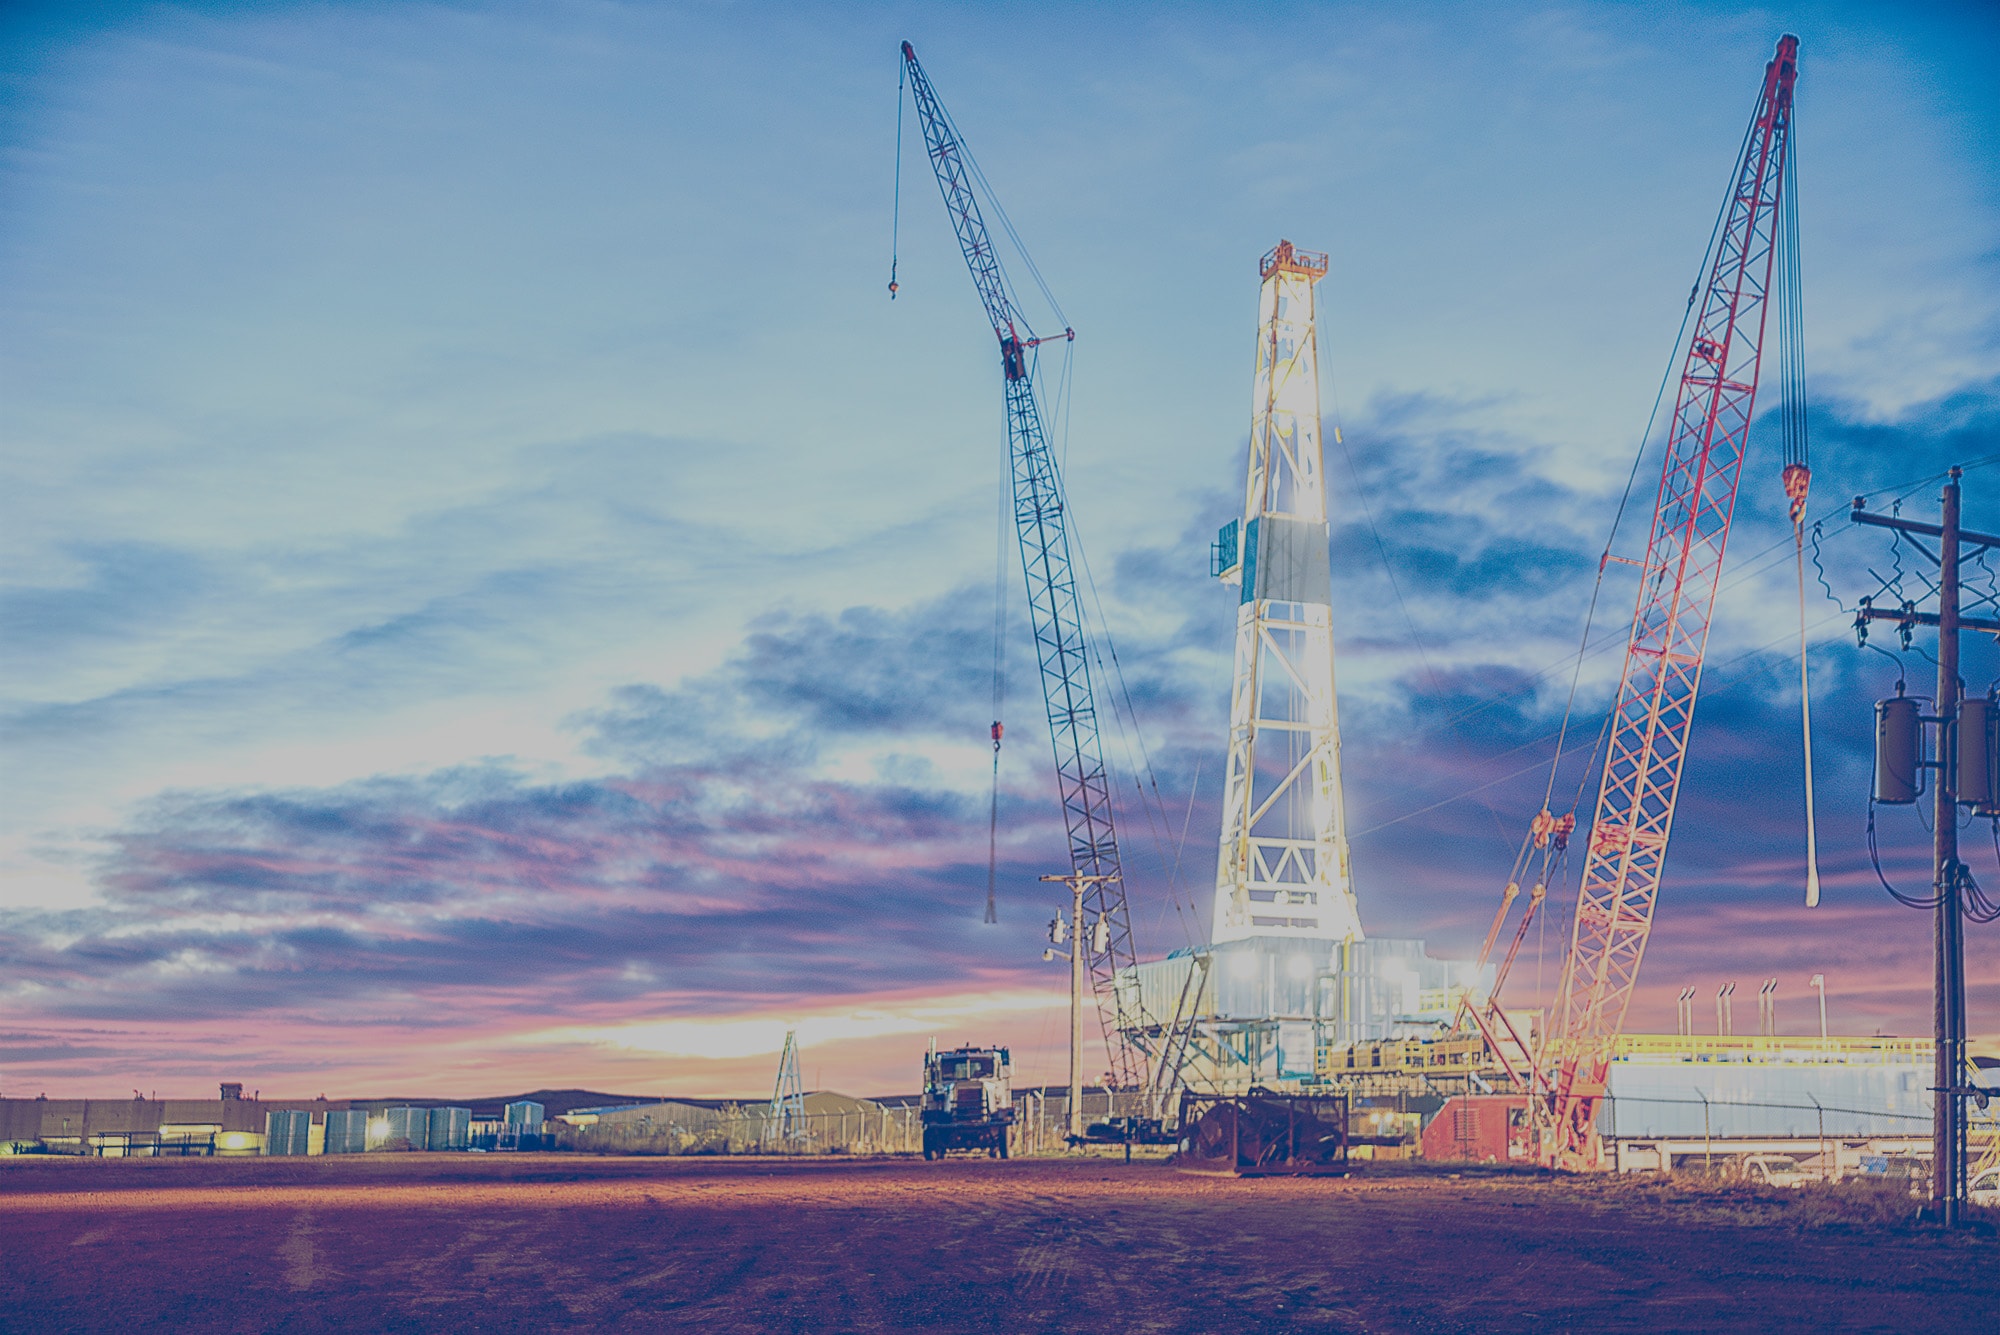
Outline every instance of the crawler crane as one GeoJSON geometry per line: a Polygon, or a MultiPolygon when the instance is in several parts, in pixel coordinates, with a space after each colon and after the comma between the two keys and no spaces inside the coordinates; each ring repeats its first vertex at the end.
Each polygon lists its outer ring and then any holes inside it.
{"type": "Polygon", "coordinates": [[[1665,461],[1619,690],[1612,710],[1596,811],[1587,838],[1572,931],[1548,1046],[1540,1055],[1544,1125],[1539,1151],[1544,1163],[1593,1168],[1601,1157],[1595,1118],[1651,929],[1757,389],[1785,191],[1799,41],[1786,34],[1770,60],[1723,214],[1670,419],[1665,461]]]}

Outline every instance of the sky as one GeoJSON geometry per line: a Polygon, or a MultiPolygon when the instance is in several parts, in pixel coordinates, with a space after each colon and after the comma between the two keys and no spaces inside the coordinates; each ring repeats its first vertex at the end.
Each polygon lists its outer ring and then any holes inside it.
{"type": "MultiPolygon", "coordinates": [[[[807,1084],[867,1095],[913,1088],[924,1043],[1011,1042],[1026,1081],[1062,1078],[1066,977],[1039,957],[1064,845],[1018,578],[1009,568],[996,926],[983,924],[1003,419],[992,345],[905,109],[898,194],[898,42],[910,40],[1021,237],[1078,338],[1043,370],[1108,681],[1132,913],[1142,956],[1199,941],[1211,897],[1235,594],[1207,579],[1207,542],[1240,504],[1260,256],[1282,237],[1332,256],[1319,292],[1341,702],[1357,890],[1367,931],[1475,954],[1543,787],[1605,545],[1773,42],[1801,36],[1797,148],[1819,579],[1808,588],[1824,904],[1803,909],[1795,584],[1774,416],[1754,430],[1661,903],[1630,1025],[1668,1030],[1679,989],[1778,978],[1782,1030],[1817,1027],[1806,979],[1822,972],[1836,1032],[1928,1032],[1930,920],[1885,895],[1866,852],[1871,701],[1935,669],[1882,634],[1859,650],[1847,625],[1857,598],[1886,586],[1921,597],[1920,558],[1844,520],[1850,498],[1930,514],[1943,468],[1964,463],[1968,524],[2000,528],[2000,84],[2000,18],[1980,5],[876,5],[548,2],[16,5],[0,14],[0,926],[0,1095],[198,1094],[229,1078],[273,1094],[480,1096],[537,1087],[739,1096],[768,1095],[786,1029],[799,1030],[807,1084]]],[[[1611,564],[1577,682],[1577,726],[1592,733],[1613,690],[1634,584],[1611,564]]],[[[1909,808],[1879,813],[1883,872],[1905,890],[1928,884],[1928,836],[1909,808]]],[[[2000,927],[1968,929],[1972,1031],[2000,1035],[2000,927]]],[[[1646,452],[1613,552],[1637,556],[1660,463],[1646,452]]],[[[1561,946],[1534,937],[1515,1005],[1547,997],[1561,946]]],[[[1973,874],[2000,885],[2000,840],[1966,826],[1973,874]]],[[[1969,689],[2000,677],[2000,652],[1968,646],[1969,689]]],[[[1573,762],[1558,775],[1558,804],[1595,793],[1573,762]]]]}

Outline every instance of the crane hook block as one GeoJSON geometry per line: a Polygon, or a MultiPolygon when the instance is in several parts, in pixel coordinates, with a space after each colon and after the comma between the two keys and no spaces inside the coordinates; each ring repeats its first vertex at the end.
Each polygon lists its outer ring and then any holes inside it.
{"type": "Polygon", "coordinates": [[[1531,831],[1533,838],[1533,846],[1538,849],[1547,847],[1551,835],[1556,827],[1556,820],[1548,809],[1544,808],[1531,820],[1531,831]]]}
{"type": "Polygon", "coordinates": [[[1790,518],[1795,526],[1801,523],[1806,509],[1811,477],[1810,470],[1805,464],[1796,462],[1785,465],[1781,477],[1784,492],[1788,499],[1790,518]]]}

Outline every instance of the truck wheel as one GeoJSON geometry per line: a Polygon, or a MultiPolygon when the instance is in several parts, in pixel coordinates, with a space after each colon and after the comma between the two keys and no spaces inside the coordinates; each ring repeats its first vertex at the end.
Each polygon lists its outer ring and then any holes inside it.
{"type": "Polygon", "coordinates": [[[935,1138],[931,1132],[926,1130],[923,1136],[923,1154],[926,1161],[930,1161],[939,1157],[940,1152],[936,1144],[935,1138]]]}
{"type": "Polygon", "coordinates": [[[1009,1138],[1007,1128],[1003,1126],[999,1131],[998,1148],[998,1157],[1003,1160],[1009,1159],[1009,1138]]]}

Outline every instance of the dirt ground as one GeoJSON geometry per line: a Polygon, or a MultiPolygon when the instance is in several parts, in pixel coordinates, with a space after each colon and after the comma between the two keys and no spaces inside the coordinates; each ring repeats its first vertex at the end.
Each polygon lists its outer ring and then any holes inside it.
{"type": "Polygon", "coordinates": [[[1661,1182],[1467,1173],[1241,1181],[1186,1175],[1154,1162],[607,1159],[564,1156],[371,1155],[322,1159],[108,1161],[0,1160],[0,1331],[338,1331],[1153,1332],[1704,1330],[2000,1330],[2000,1246],[1991,1223],[1952,1237],[1913,1222],[1906,1197],[1702,1187],[1661,1182]]]}

